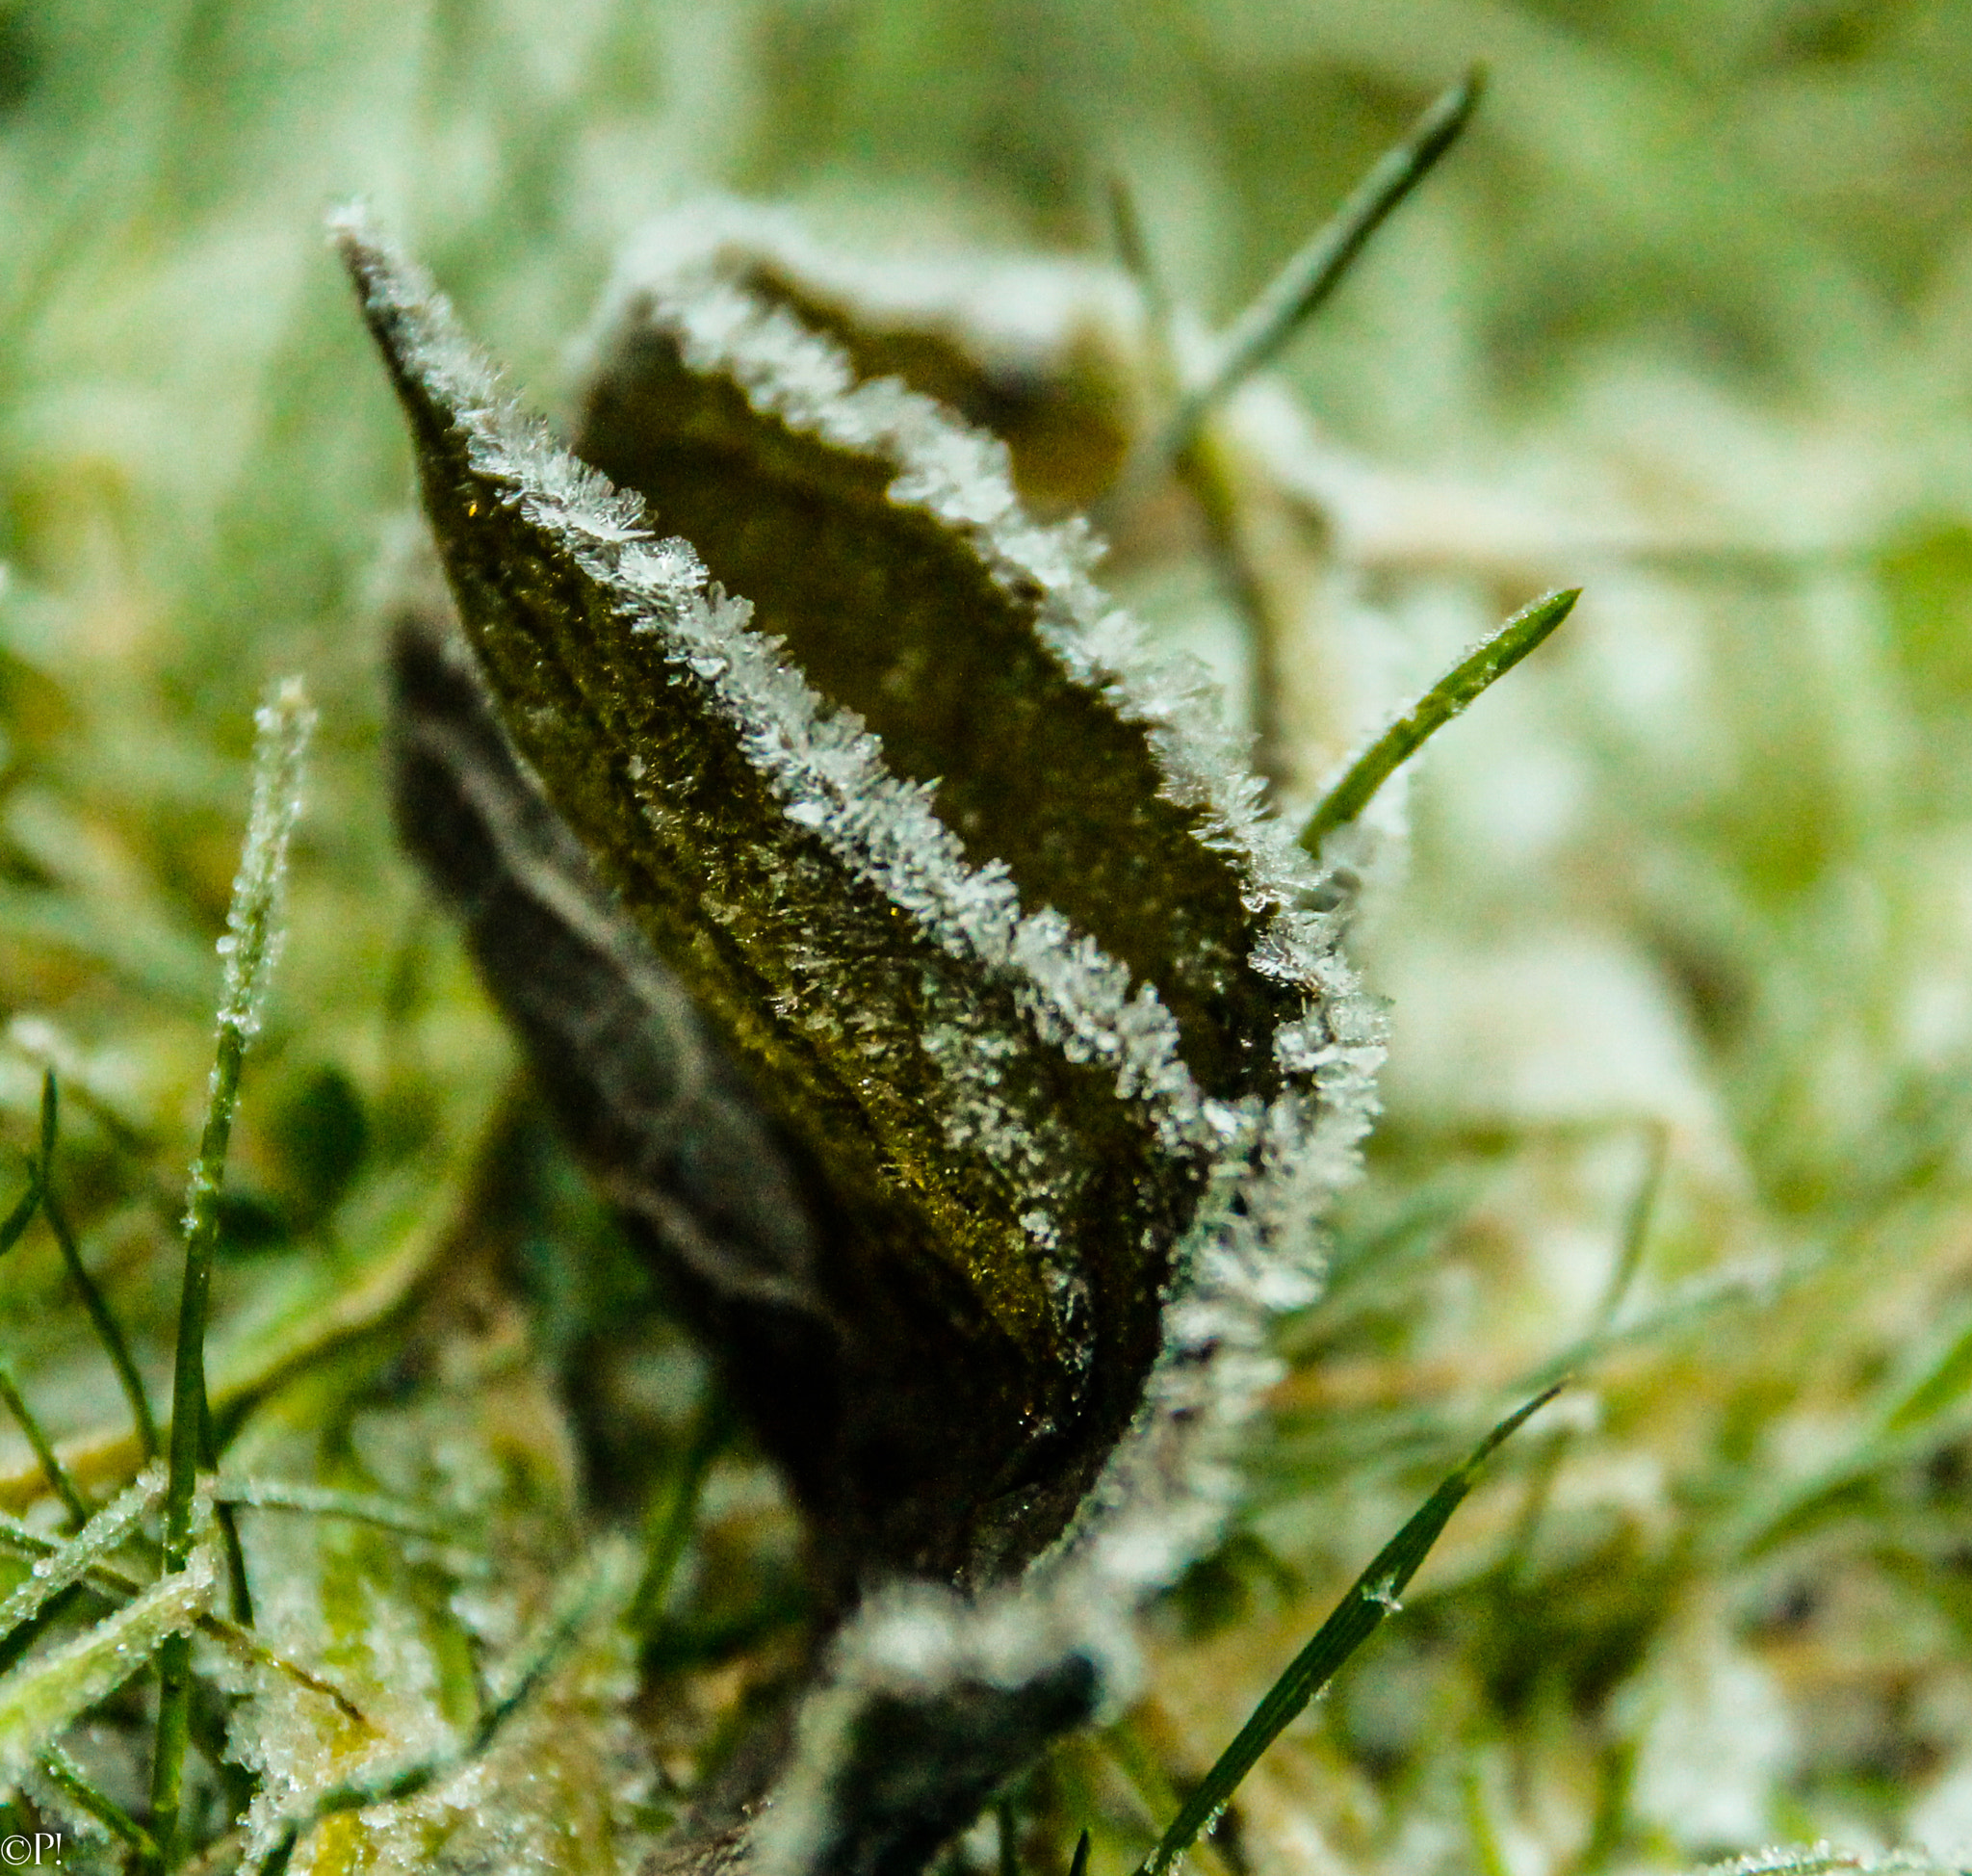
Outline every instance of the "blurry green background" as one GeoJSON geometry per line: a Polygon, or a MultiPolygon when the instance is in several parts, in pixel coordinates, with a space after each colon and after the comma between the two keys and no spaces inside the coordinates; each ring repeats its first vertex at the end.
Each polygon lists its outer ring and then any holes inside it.
{"type": "MultiPolygon", "coordinates": [[[[500,1045],[453,957],[429,966],[418,1106],[391,1037],[418,895],[391,847],[376,769],[376,574],[409,495],[404,442],[320,228],[333,201],[362,194],[430,266],[523,387],[551,409],[616,245],[649,213],[712,189],[796,204],[819,236],[874,251],[972,246],[1101,254],[1104,175],[1129,176],[1167,275],[1209,320],[1228,320],[1435,91],[1482,58],[1492,79],[1478,123],[1281,365],[1338,456],[1383,477],[1340,542],[1351,607],[1387,624],[1389,704],[1537,583],[1587,585],[1579,618],[1423,760],[1411,848],[1374,889],[1359,954],[1394,1009],[1388,1116],[1363,1190],[1343,1211],[1334,1298],[1286,1333],[1296,1368],[1256,1456],[1253,1512],[1154,1628],[1166,1675],[1122,1733],[1066,1755],[1043,1811],[1141,1835],[1159,1779],[1194,1776],[1332,1594],[1490,1414],[1591,1329],[1659,1126],[1668,1168],[1610,1347],[1584,1359],[1575,1425],[1477,1501],[1377,1656],[1255,1777],[1223,1852],[1233,1868],[1543,1871],[1673,1864],[1778,1837],[1972,1846],[1972,18],[1964,6],[1465,0],[985,0],[254,4],[52,0],[0,12],[0,997],[11,1029],[0,1100],[24,1143],[42,1060],[58,1055],[85,1105],[76,1150],[95,1243],[121,1283],[169,1296],[158,1228],[118,1210],[134,1185],[175,1177],[209,1059],[210,959],[237,846],[251,703],[271,675],[305,669],[325,719],[317,791],[298,863],[295,928],[238,1173],[272,1238],[316,1230],[367,1153],[408,1157],[458,1084],[501,1075],[500,1045]]],[[[0,1308],[14,1322],[59,1291],[49,1273],[0,1308]]]]}

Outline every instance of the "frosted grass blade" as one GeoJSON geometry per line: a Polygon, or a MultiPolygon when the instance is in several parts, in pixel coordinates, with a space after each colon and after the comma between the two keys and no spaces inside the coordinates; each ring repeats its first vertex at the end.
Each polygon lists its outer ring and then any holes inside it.
{"type": "Polygon", "coordinates": [[[1318,856],[1327,835],[1357,819],[1389,776],[1439,729],[1458,716],[1487,689],[1539,646],[1569,616],[1580,595],[1579,587],[1553,592],[1530,604],[1455,666],[1362,753],[1321,800],[1300,835],[1300,846],[1311,856],[1318,856]]]}
{"type": "MultiPolygon", "coordinates": [[[[201,1141],[189,1177],[184,1225],[186,1253],[177,1337],[163,1546],[165,1582],[189,1569],[193,1557],[195,1499],[208,1422],[205,1365],[206,1319],[219,1228],[218,1205],[246,1052],[258,1031],[272,970],[281,944],[280,906],[290,839],[300,810],[302,761],[316,720],[298,678],[278,685],[257,714],[251,807],[225,933],[219,944],[225,967],[216,1054],[201,1141]]],[[[190,1714],[191,1651],[189,1632],[175,1631],[166,1639],[161,1660],[156,1749],[152,1771],[152,1828],[165,1860],[173,1856],[190,1714]]]]}
{"type": "Polygon", "coordinates": [[[35,1562],[29,1577],[0,1603],[0,1640],[12,1636],[16,1628],[33,1618],[54,1597],[87,1576],[125,1541],[162,1496],[165,1476],[162,1467],[152,1466],[112,1502],[87,1521],[75,1536],[35,1562]]]}
{"type": "Polygon", "coordinates": [[[0,1684],[0,1788],[15,1785],[51,1736],[139,1671],[169,1638],[187,1636],[210,1603],[216,1576],[208,1554],[201,1550],[188,1567],[164,1577],[64,1648],[14,1670],[0,1684]]]}
{"type": "Polygon", "coordinates": [[[39,1771],[65,1799],[102,1826],[142,1860],[156,1860],[156,1841],[121,1806],[87,1778],[79,1766],[58,1747],[51,1747],[39,1757],[39,1771]]]}

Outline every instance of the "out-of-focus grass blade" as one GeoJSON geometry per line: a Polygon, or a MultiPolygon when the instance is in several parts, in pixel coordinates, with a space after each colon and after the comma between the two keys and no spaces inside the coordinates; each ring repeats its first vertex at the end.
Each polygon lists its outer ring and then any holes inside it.
{"type": "Polygon", "coordinates": [[[1267,1693],[1137,1871],[1135,1876],[1163,1876],[1224,1811],[1240,1783],[1283,1730],[1315,1698],[1390,1612],[1492,1452],[1566,1384],[1556,1383],[1501,1421],[1439,1487],[1364,1571],[1310,1643],[1267,1693]]]}
{"type": "Polygon", "coordinates": [[[39,1206],[41,1193],[39,1176],[30,1166],[30,1185],[0,1225],[0,1257],[12,1250],[24,1234],[39,1206]]]}
{"type": "Polygon", "coordinates": [[[632,1632],[647,1643],[662,1625],[671,1582],[696,1522],[703,1488],[714,1462],[732,1430],[731,1414],[722,1396],[715,1393],[701,1406],[670,1490],[650,1524],[644,1572],[625,1619],[632,1632]]]}
{"type": "Polygon", "coordinates": [[[380,1495],[345,1491],[310,1484],[270,1479],[251,1478],[223,1481],[215,1492],[216,1502],[221,1506],[287,1511],[314,1516],[349,1519],[446,1549],[449,1554],[483,1567],[485,1560],[459,1544],[455,1533],[412,1506],[380,1495]]]}
{"type": "Polygon", "coordinates": [[[1174,364],[1168,353],[1174,312],[1169,291],[1154,261],[1133,192],[1127,178],[1115,172],[1107,178],[1106,197],[1113,245],[1118,258],[1139,292],[1151,341],[1160,355],[1153,362],[1166,371],[1174,364]]]}
{"type": "Polygon", "coordinates": [[[8,1640],[59,1595],[95,1570],[127,1541],[163,1493],[162,1472],[154,1467],[143,1473],[111,1504],[91,1519],[72,1541],[48,1548],[36,1556],[28,1578],[0,1603],[0,1641],[8,1640]]]}
{"type": "Polygon", "coordinates": [[[90,1521],[90,1507],[57,1454],[54,1446],[5,1363],[0,1363],[0,1398],[26,1438],[49,1486],[67,1510],[73,1528],[78,1531],[90,1521]]]}
{"type": "Polygon", "coordinates": [[[57,1198],[54,1184],[54,1158],[59,1136],[59,1087],[54,1070],[44,1071],[40,1119],[39,1161],[35,1177],[41,1207],[72,1282],[80,1294],[92,1326],[130,1406],[134,1424],[145,1459],[156,1457],[161,1447],[157,1426],[144,1386],[119,1320],[82,1259],[79,1243],[57,1198]]]}
{"type": "Polygon", "coordinates": [[[58,1747],[51,1747],[42,1755],[39,1765],[42,1775],[73,1803],[142,1858],[155,1858],[157,1849],[153,1837],[117,1803],[89,1780],[77,1764],[58,1747]]]}
{"type": "Polygon", "coordinates": [[[1208,378],[1184,398],[1162,435],[1155,454],[1159,462],[1172,462],[1190,445],[1205,415],[1239,383],[1269,361],[1334,291],[1375,231],[1427,174],[1465,128],[1478,103],[1485,80],[1484,67],[1474,66],[1462,81],[1440,95],[1416,121],[1408,136],[1381,158],[1333,218],[1299,250],[1239,318],[1226,337],[1219,362],[1208,378]]]}
{"type": "Polygon", "coordinates": [[[1532,652],[1567,618],[1580,596],[1580,587],[1550,592],[1515,614],[1498,632],[1465,658],[1362,754],[1318,804],[1299,838],[1302,848],[1315,858],[1326,836],[1359,817],[1384,783],[1435,731],[1458,716],[1494,682],[1532,652]]]}

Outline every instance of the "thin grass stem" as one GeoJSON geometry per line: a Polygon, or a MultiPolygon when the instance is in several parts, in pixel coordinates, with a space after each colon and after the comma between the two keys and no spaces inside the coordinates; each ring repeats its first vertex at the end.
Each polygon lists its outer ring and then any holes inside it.
{"type": "Polygon", "coordinates": [[[110,1796],[97,1787],[60,1747],[50,1747],[40,1756],[39,1768],[50,1784],[142,1859],[155,1862],[158,1848],[149,1832],[110,1796]]]}
{"type": "Polygon", "coordinates": [[[1409,134],[1380,159],[1336,213],[1291,259],[1228,331],[1217,365],[1207,379],[1184,396],[1161,436],[1155,455],[1160,462],[1174,462],[1194,440],[1207,414],[1247,378],[1267,363],[1332,295],[1373,234],[1431,170],[1469,121],[1484,87],[1484,69],[1475,65],[1463,80],[1440,95],[1418,118],[1409,134]]]}
{"type": "Polygon", "coordinates": [[[1284,716],[1286,628],[1241,529],[1240,503],[1229,466],[1210,437],[1199,436],[1176,459],[1179,476],[1193,497],[1205,526],[1210,557],[1221,583],[1246,627],[1248,655],[1247,698],[1254,770],[1277,790],[1290,779],[1285,747],[1289,739],[1284,716]]]}
{"type": "Polygon", "coordinates": [[[64,1212],[51,1191],[43,1191],[43,1211],[71,1277],[83,1300],[97,1338],[111,1363],[127,1402],[144,1459],[159,1457],[162,1449],[160,1431],[143,1381],[118,1320],[82,1261],[79,1245],[64,1212]]]}
{"type": "Polygon", "coordinates": [[[254,1605],[235,1507],[216,1503],[214,1508],[227,1575],[231,1613],[234,1620],[245,1628],[251,1628],[254,1624],[254,1605]]]}
{"type": "Polygon", "coordinates": [[[1591,1335],[1606,1334],[1634,1282],[1647,1248],[1668,1163],[1671,1130],[1661,1119],[1643,1122],[1646,1161],[1625,1213],[1618,1256],[1591,1324],[1591,1335]]]}
{"type": "Polygon", "coordinates": [[[110,1362],[128,1403],[145,1461],[157,1457],[161,1449],[159,1431],[144,1384],[130,1352],[128,1341],[108,1300],[83,1263],[78,1241],[55,1194],[54,1159],[59,1130],[59,1088],[53,1069],[44,1072],[40,1118],[40,1155],[38,1178],[42,1210],[70,1276],[81,1296],[94,1331],[110,1362]]]}
{"type": "Polygon", "coordinates": [[[730,1414],[722,1394],[714,1389],[700,1406],[668,1498],[651,1525],[646,1566],[625,1619],[632,1633],[648,1640],[661,1627],[673,1577],[696,1522],[699,1501],[712,1465],[731,1431],[730,1414]]]}
{"type": "MultiPolygon", "coordinates": [[[[184,1226],[186,1257],[176,1344],[169,1472],[164,1514],[163,1567],[169,1574],[188,1567],[195,1545],[195,1501],[207,1423],[204,1344],[219,1225],[218,1204],[246,1049],[259,1028],[267,984],[280,943],[279,905],[289,842],[299,811],[302,757],[315,720],[299,681],[290,679],[258,710],[252,805],[225,934],[220,943],[226,973],[205,1123],[189,1180],[184,1226]]],[[[164,1863],[174,1855],[190,1721],[191,1635],[168,1638],[159,1655],[160,1690],[152,1781],[152,1830],[164,1863]]]]}
{"type": "Polygon", "coordinates": [[[1086,1876],[1091,1853],[1091,1834],[1085,1827],[1079,1834],[1068,1871],[1068,1876],[1086,1876]]]}
{"type": "MultiPolygon", "coordinates": [[[[1284,727],[1281,720],[1284,626],[1240,530],[1238,498],[1224,459],[1196,427],[1173,456],[1159,443],[1126,473],[1121,486],[1126,496],[1139,492],[1168,461],[1197,505],[1217,576],[1244,623],[1249,649],[1248,703],[1256,770],[1276,786],[1284,779],[1284,727]]],[[[1107,194],[1113,242],[1119,260],[1136,287],[1143,308],[1153,379],[1159,396],[1181,407],[1184,402],[1182,369],[1178,351],[1175,303],[1153,257],[1132,193],[1125,177],[1111,175],[1107,194]]]]}
{"type": "MultiPolygon", "coordinates": [[[[1646,1163],[1628,1205],[1610,1276],[1589,1324],[1587,1339],[1593,1342],[1607,1335],[1634,1281],[1648,1243],[1668,1160],[1669,1130],[1662,1121],[1645,1122],[1646,1163]]],[[[1522,1592],[1527,1584],[1534,1542],[1546,1514],[1561,1469],[1574,1442],[1574,1429],[1565,1428],[1546,1444],[1534,1469],[1523,1506],[1500,1578],[1510,1596],[1522,1592]]]]}
{"type": "Polygon", "coordinates": [[[1501,1420],[1378,1554],[1308,1645],[1283,1674],[1206,1776],[1139,1869],[1136,1876],[1163,1876],[1216,1821],[1250,1770],[1288,1723],[1298,1716],[1399,1604],[1398,1600],[1493,1451],[1561,1390],[1557,1383],[1501,1420]]]}
{"type": "Polygon", "coordinates": [[[266,1509],[351,1520],[406,1536],[431,1546],[443,1548],[452,1555],[485,1565],[485,1556],[456,1543],[454,1535],[414,1507],[384,1497],[301,1483],[251,1478],[220,1485],[215,1495],[217,1503],[223,1509],[266,1509]]]}
{"type": "Polygon", "coordinates": [[[1298,839],[1307,854],[1317,859],[1324,840],[1337,828],[1357,820],[1390,775],[1439,729],[1464,712],[1477,697],[1540,645],[1569,616],[1580,595],[1579,587],[1551,592],[1526,607],[1443,676],[1422,698],[1363,752],[1320,801],[1298,839]]]}
{"type": "Polygon", "coordinates": [[[91,1517],[91,1508],[56,1452],[49,1438],[20,1390],[9,1367],[0,1362],[0,1398],[24,1434],[52,1491],[63,1501],[75,1530],[80,1530],[91,1517]]]}
{"type": "Polygon", "coordinates": [[[12,1250],[25,1233],[41,1202],[41,1187],[39,1174],[31,1160],[28,1167],[29,1185],[21,1197],[0,1224],[0,1257],[12,1250]]]}
{"type": "Polygon", "coordinates": [[[1131,186],[1124,175],[1112,172],[1106,181],[1106,198],[1112,242],[1120,262],[1136,288],[1143,308],[1154,366],[1161,380],[1159,388],[1175,398],[1178,393],[1174,301],[1153,257],[1131,186]]]}

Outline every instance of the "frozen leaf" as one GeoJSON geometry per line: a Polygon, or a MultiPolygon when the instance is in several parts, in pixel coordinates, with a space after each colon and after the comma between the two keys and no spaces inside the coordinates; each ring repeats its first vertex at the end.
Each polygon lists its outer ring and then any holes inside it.
{"type": "Polygon", "coordinates": [[[1012,479],[1023,500],[1048,512],[1091,506],[1111,486],[1147,417],[1135,364],[1138,319],[1131,288],[1115,271],[1066,257],[983,254],[963,250],[874,260],[824,247],[788,214],[735,200],[696,201],[654,221],[638,235],[621,268],[621,282],[632,293],[661,280],[721,278],[762,302],[778,306],[841,348],[859,379],[894,376],[991,432],[1007,446],[1012,479]]]}
{"type": "Polygon", "coordinates": [[[610,312],[574,454],[510,408],[431,289],[351,217],[341,239],[413,430],[428,510],[470,652],[447,649],[434,616],[399,634],[400,818],[466,919],[486,976],[532,1047],[549,1091],[633,1225],[672,1261],[746,1406],[812,1515],[823,1576],[858,1611],[795,1721],[761,1858],[780,1867],[913,1869],[1050,1733],[1083,1717],[1129,1673],[1123,1613],[1187,1559],[1225,1503],[1224,1438],[1272,1370],[1257,1345],[1265,1307],[1311,1293],[1311,1212],[1350,1168],[1381,1037],[1336,953],[1312,872],[1270,822],[1192,672],[1156,666],[1091,580],[1087,533],[1028,520],[1007,478],[1004,448],[890,378],[864,383],[843,349],[714,270],[626,283],[610,312]]]}
{"type": "Polygon", "coordinates": [[[519,768],[465,649],[442,627],[411,615],[401,624],[392,649],[397,706],[396,793],[402,834],[463,916],[470,940],[572,1138],[626,1215],[642,1218],[708,1286],[758,1302],[811,1312],[819,1306],[810,1275],[814,1236],[799,1188],[748,1094],[739,1086],[678,982],[610,913],[584,853],[519,768]]]}

